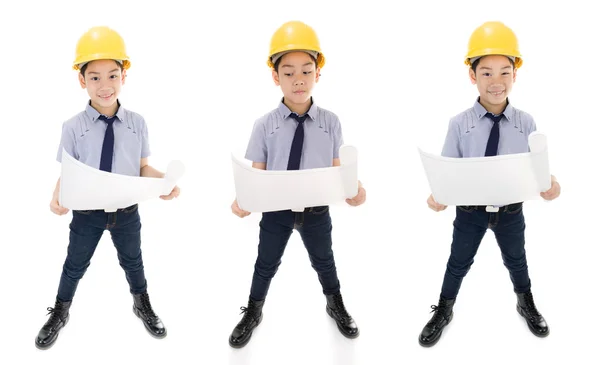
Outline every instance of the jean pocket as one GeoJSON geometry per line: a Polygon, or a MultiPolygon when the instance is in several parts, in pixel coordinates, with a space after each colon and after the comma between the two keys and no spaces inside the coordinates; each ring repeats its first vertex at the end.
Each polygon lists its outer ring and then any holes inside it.
{"type": "Polygon", "coordinates": [[[475,210],[475,206],[457,206],[457,209],[465,213],[471,213],[475,210]]]}
{"type": "Polygon", "coordinates": [[[126,214],[130,214],[138,210],[138,204],[136,204],[129,207],[123,209],[122,212],[126,214]]]}
{"type": "Polygon", "coordinates": [[[310,212],[314,215],[320,215],[324,214],[329,211],[329,206],[323,206],[321,207],[314,207],[310,209],[310,212]]]}
{"type": "Polygon", "coordinates": [[[517,214],[521,212],[523,208],[523,204],[522,203],[514,206],[508,206],[505,211],[506,214],[511,215],[517,214]]]}

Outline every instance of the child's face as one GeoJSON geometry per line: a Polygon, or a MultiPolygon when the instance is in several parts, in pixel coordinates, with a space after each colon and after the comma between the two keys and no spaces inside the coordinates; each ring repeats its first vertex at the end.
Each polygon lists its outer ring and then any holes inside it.
{"type": "Polygon", "coordinates": [[[310,102],[313,87],[318,82],[320,69],[316,67],[315,63],[309,54],[301,51],[284,54],[280,62],[278,72],[273,69],[272,76],[276,85],[281,87],[286,102],[298,105],[303,105],[310,102]]]}
{"type": "Polygon", "coordinates": [[[495,106],[499,106],[505,104],[507,98],[511,90],[516,78],[516,71],[510,61],[506,56],[498,55],[489,55],[481,58],[475,72],[471,68],[469,72],[472,84],[476,84],[480,95],[480,102],[484,107],[495,106]]]}
{"type": "Polygon", "coordinates": [[[85,77],[79,74],[79,79],[81,87],[87,89],[93,107],[100,111],[110,108],[115,104],[125,80],[125,71],[121,71],[121,67],[113,60],[98,60],[88,63],[85,72],[85,77]]]}

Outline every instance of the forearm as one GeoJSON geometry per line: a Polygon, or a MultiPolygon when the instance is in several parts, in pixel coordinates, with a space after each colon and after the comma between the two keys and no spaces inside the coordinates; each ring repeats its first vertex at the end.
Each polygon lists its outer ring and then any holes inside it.
{"type": "Polygon", "coordinates": [[[57,199],[59,195],[60,189],[60,178],[58,178],[53,194],[53,199],[57,199]]]}
{"type": "Polygon", "coordinates": [[[140,176],[143,177],[162,178],[166,175],[164,173],[157,170],[151,166],[149,165],[144,165],[140,170],[140,176]]]}

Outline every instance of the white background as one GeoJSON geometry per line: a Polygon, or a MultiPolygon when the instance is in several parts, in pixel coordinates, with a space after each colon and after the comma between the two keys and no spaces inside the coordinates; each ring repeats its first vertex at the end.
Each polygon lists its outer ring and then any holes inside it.
{"type": "Polygon", "coordinates": [[[112,1],[3,2],[0,11],[0,95],[2,127],[0,149],[3,201],[0,246],[0,364],[162,364],[344,364],[525,363],[550,361],[581,363],[598,355],[591,347],[597,344],[598,265],[597,206],[598,132],[598,28],[595,14],[585,2],[465,1],[355,2],[297,1],[209,1],[201,5],[174,1],[112,1]],[[264,319],[247,348],[232,350],[226,341],[247,301],[257,247],[259,214],[241,220],[231,214],[229,206],[234,197],[230,152],[243,153],[255,119],[277,106],[280,96],[265,62],[272,33],[287,20],[302,19],[317,30],[327,61],[314,94],[316,102],[340,116],[346,141],[359,149],[359,174],[368,192],[368,203],[358,208],[332,207],[336,261],[347,308],[360,326],[361,336],[353,341],[343,338],[325,311],[325,301],[298,234],[293,235],[264,307],[264,319]],[[525,205],[528,260],[536,303],[552,329],[549,338],[534,338],[516,311],[512,286],[491,232],[486,236],[458,298],[453,321],[436,347],[423,350],[416,339],[430,316],[429,305],[437,303],[451,241],[453,210],[435,214],[425,204],[429,191],[416,148],[440,152],[449,118],[471,106],[478,94],[462,62],[471,31],[487,20],[502,20],[518,34],[524,60],[510,102],[533,115],[540,130],[548,135],[551,169],[562,185],[562,196],[554,202],[531,201],[525,205]],[[124,106],[145,116],[149,127],[153,166],[163,170],[171,159],[182,159],[187,166],[180,199],[170,202],[157,200],[141,204],[144,260],[152,304],[169,330],[164,340],[152,339],[131,311],[132,298],[108,234],[101,241],[73,302],[70,321],[51,350],[38,351],[33,340],[46,319],[46,307],[53,305],[67,247],[70,216],[56,217],[47,208],[60,167],[55,158],[63,122],[83,109],[88,98],[70,67],[78,38],[93,25],[110,25],[124,36],[132,64],[121,98],[124,106]]]}

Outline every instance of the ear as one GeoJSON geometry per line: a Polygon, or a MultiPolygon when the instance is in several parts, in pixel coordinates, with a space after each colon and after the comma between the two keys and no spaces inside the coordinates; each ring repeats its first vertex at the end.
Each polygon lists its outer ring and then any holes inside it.
{"type": "Polygon", "coordinates": [[[514,68],[513,71],[513,83],[516,82],[517,72],[517,68],[514,68]]]}
{"type": "Polygon", "coordinates": [[[280,86],[279,75],[276,70],[273,69],[272,72],[272,77],[274,82],[276,86],[280,86]]]}
{"type": "Polygon", "coordinates": [[[316,67],[315,74],[315,83],[318,83],[319,79],[321,75],[320,73],[321,69],[318,67],[316,67]]]}
{"type": "Polygon", "coordinates": [[[86,88],[86,84],[85,79],[81,72],[78,73],[79,83],[80,81],[80,86],[84,89],[86,88]]]}
{"type": "Polygon", "coordinates": [[[122,85],[125,84],[126,76],[127,78],[126,71],[124,68],[122,71],[121,79],[121,83],[122,85]]]}
{"type": "Polygon", "coordinates": [[[469,70],[469,77],[472,84],[475,85],[477,82],[475,71],[470,67],[469,70]]]}

